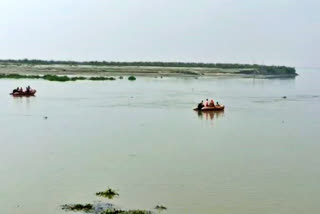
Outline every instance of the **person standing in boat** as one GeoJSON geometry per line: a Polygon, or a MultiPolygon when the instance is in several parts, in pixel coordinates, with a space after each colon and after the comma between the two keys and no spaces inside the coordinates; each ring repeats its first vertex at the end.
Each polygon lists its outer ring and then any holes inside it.
{"type": "Polygon", "coordinates": [[[29,93],[31,88],[29,87],[31,86],[27,86],[26,89],[26,93],[29,93]]]}
{"type": "Polygon", "coordinates": [[[209,106],[209,102],[207,98],[205,104],[205,107],[208,107],[209,106]]]}

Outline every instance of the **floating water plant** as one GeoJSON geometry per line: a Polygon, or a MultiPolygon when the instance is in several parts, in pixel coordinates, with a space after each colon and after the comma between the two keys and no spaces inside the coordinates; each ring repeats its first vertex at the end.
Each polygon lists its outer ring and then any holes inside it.
{"type": "MultiPolygon", "coordinates": [[[[115,208],[114,204],[102,202],[97,202],[99,203],[89,204],[70,204],[62,205],[61,208],[66,211],[72,211],[77,212],[77,211],[89,213],[102,214],[150,214],[154,213],[154,212],[147,210],[124,210],[119,208],[115,208]]],[[[110,188],[109,187],[106,191],[102,192],[97,192],[96,195],[99,196],[105,197],[111,199],[116,196],[120,195],[115,191],[110,188]]],[[[163,210],[168,209],[163,206],[159,205],[156,207],[160,207],[159,210],[163,210]]]]}
{"type": "Polygon", "coordinates": [[[93,210],[93,205],[91,204],[84,204],[86,205],[78,204],[69,204],[71,205],[65,204],[67,205],[62,205],[62,209],[68,211],[77,211],[92,212],[93,210]]]}
{"type": "Polygon", "coordinates": [[[109,209],[111,210],[107,210],[102,214],[149,214],[153,213],[151,211],[141,210],[125,210],[113,209],[109,209]]]}
{"type": "Polygon", "coordinates": [[[97,192],[96,195],[98,196],[105,197],[109,199],[111,199],[115,197],[115,196],[119,196],[119,194],[115,191],[109,188],[105,191],[103,192],[97,192]]]}
{"type": "Polygon", "coordinates": [[[115,78],[113,77],[106,77],[100,76],[102,77],[90,77],[89,80],[115,80],[115,78]]]}
{"type": "Polygon", "coordinates": [[[159,211],[167,210],[167,208],[165,206],[161,205],[157,205],[154,209],[158,210],[159,211]]]}
{"type": "Polygon", "coordinates": [[[45,75],[44,74],[43,79],[51,81],[57,81],[64,82],[69,81],[84,80],[87,78],[83,77],[71,77],[65,76],[49,75],[45,75]]]}
{"type": "Polygon", "coordinates": [[[85,77],[78,76],[80,77],[71,77],[72,82],[73,81],[80,80],[87,80],[87,78],[85,77]]]}
{"type": "Polygon", "coordinates": [[[37,75],[28,75],[12,74],[0,74],[0,78],[16,79],[38,79],[42,78],[41,76],[37,75]]]}
{"type": "Polygon", "coordinates": [[[136,80],[136,77],[134,76],[130,76],[129,75],[128,80],[132,81],[136,80]]]}

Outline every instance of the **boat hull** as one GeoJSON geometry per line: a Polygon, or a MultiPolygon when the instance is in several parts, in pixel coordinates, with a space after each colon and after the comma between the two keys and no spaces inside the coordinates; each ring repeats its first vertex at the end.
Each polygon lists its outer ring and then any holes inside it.
{"type": "Polygon", "coordinates": [[[210,107],[204,107],[200,110],[197,108],[193,109],[196,111],[223,111],[225,107],[226,106],[221,105],[220,106],[210,107]]]}

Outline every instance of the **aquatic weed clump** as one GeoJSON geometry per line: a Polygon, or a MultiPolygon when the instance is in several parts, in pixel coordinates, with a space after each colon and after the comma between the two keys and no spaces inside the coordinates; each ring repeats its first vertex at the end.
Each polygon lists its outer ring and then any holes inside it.
{"type": "Polygon", "coordinates": [[[43,79],[51,81],[58,81],[63,82],[70,81],[85,80],[88,78],[84,77],[80,77],[82,76],[76,77],[63,76],[53,75],[45,75],[44,74],[43,79]]]}
{"type": "Polygon", "coordinates": [[[167,210],[167,207],[166,207],[162,205],[157,205],[154,209],[158,210],[159,211],[167,210]]]}
{"type": "Polygon", "coordinates": [[[28,75],[12,74],[0,74],[0,79],[5,79],[3,78],[12,79],[38,79],[42,78],[41,76],[37,75],[28,75]]]}
{"type": "Polygon", "coordinates": [[[93,205],[91,204],[84,204],[86,205],[78,204],[66,204],[61,206],[63,210],[70,211],[76,211],[91,212],[93,211],[93,205]]]}
{"type": "Polygon", "coordinates": [[[111,199],[115,197],[115,196],[119,196],[119,195],[116,191],[111,189],[112,188],[108,188],[106,191],[102,192],[97,192],[96,195],[101,197],[105,197],[109,199],[111,199]]]}
{"type": "Polygon", "coordinates": [[[89,80],[95,80],[93,81],[104,80],[117,80],[113,77],[106,77],[100,76],[102,77],[90,77],[89,80]]]}
{"type": "Polygon", "coordinates": [[[71,77],[70,79],[71,81],[82,80],[87,80],[87,78],[85,77],[78,76],[80,77],[71,77]]]}
{"type": "Polygon", "coordinates": [[[45,75],[44,74],[43,79],[50,81],[58,81],[63,82],[70,81],[70,80],[74,81],[77,79],[73,79],[67,76],[63,76],[51,75],[45,75]]]}
{"type": "Polygon", "coordinates": [[[116,80],[116,78],[112,77],[89,77],[89,78],[82,76],[78,76],[70,77],[65,75],[63,76],[47,74],[48,75],[29,75],[11,74],[0,74],[0,79],[38,79],[42,79],[50,81],[66,82],[68,81],[87,80],[93,80],[91,81],[99,80],[103,81],[108,80],[116,80]]]}
{"type": "MultiPolygon", "coordinates": [[[[62,205],[61,208],[66,211],[71,211],[78,212],[78,211],[82,212],[100,214],[150,214],[155,213],[152,211],[135,209],[137,210],[128,210],[115,207],[114,205],[110,203],[100,202],[96,202],[93,204],[70,204],[62,205]]],[[[97,192],[96,195],[99,196],[105,197],[111,199],[115,196],[119,196],[119,194],[115,191],[110,188],[103,192],[97,192]]],[[[165,206],[160,206],[163,207],[165,206]]]]}
{"type": "Polygon", "coordinates": [[[136,80],[136,77],[134,76],[130,76],[129,75],[128,80],[132,81],[136,80]]]}
{"type": "Polygon", "coordinates": [[[112,209],[108,209],[110,210],[106,210],[103,214],[152,214],[152,212],[151,211],[143,210],[128,210],[112,209]]]}

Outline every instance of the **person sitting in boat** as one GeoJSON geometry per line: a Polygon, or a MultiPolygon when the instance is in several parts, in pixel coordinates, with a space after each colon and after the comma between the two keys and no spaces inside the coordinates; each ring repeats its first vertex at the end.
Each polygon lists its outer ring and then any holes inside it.
{"type": "Polygon", "coordinates": [[[216,106],[220,106],[220,105],[217,100],[216,105],[216,106]]]}
{"type": "Polygon", "coordinates": [[[208,107],[209,106],[209,102],[207,98],[205,104],[205,107],[208,107]]]}
{"type": "Polygon", "coordinates": [[[21,86],[18,92],[22,93],[23,92],[23,88],[21,86]]]}
{"type": "Polygon", "coordinates": [[[203,100],[198,104],[198,105],[197,109],[200,110],[204,107],[203,100]]]}
{"type": "Polygon", "coordinates": [[[214,107],[215,105],[213,99],[211,99],[209,106],[210,107],[214,107]]]}
{"type": "Polygon", "coordinates": [[[18,86],[15,90],[14,88],[12,93],[14,93],[19,92],[19,88],[18,86]]]}

